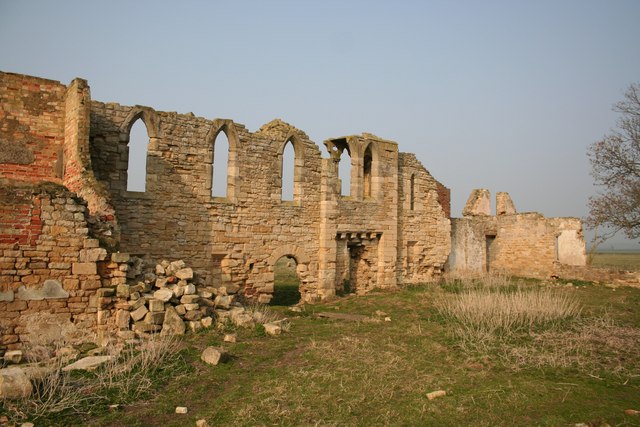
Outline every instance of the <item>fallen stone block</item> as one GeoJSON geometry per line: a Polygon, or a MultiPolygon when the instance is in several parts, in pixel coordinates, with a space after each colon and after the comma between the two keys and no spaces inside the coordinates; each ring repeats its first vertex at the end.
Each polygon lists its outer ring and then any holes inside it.
{"type": "Polygon", "coordinates": [[[184,288],[184,294],[187,295],[191,295],[196,294],[196,288],[194,284],[187,284],[184,288]]]}
{"type": "Polygon", "coordinates": [[[174,295],[172,290],[168,289],[159,289],[153,293],[154,298],[163,302],[168,302],[174,295]]]}
{"type": "Polygon", "coordinates": [[[4,361],[8,363],[15,364],[20,364],[23,358],[23,354],[21,350],[11,350],[4,353],[4,361]]]}
{"type": "Polygon", "coordinates": [[[130,313],[130,315],[131,319],[135,322],[139,321],[144,318],[149,311],[146,306],[142,305],[130,313]]]}
{"type": "Polygon", "coordinates": [[[190,268],[183,268],[178,270],[173,274],[179,279],[184,280],[188,280],[193,279],[193,270],[190,268]]]}
{"type": "Polygon", "coordinates": [[[200,320],[204,328],[208,328],[212,326],[213,324],[213,319],[211,316],[207,316],[205,317],[204,317],[200,320]]]}
{"type": "Polygon", "coordinates": [[[167,307],[165,314],[164,320],[162,326],[161,335],[184,335],[186,329],[183,321],[173,307],[167,307]]]}
{"type": "Polygon", "coordinates": [[[180,414],[187,414],[188,412],[188,408],[186,407],[176,407],[175,412],[175,413],[180,414]]]}
{"type": "Polygon", "coordinates": [[[184,304],[191,304],[196,303],[200,300],[200,296],[191,294],[193,295],[184,295],[180,300],[181,303],[184,304]]]}
{"type": "Polygon", "coordinates": [[[187,311],[184,316],[184,319],[190,321],[196,321],[202,319],[203,315],[199,310],[193,310],[191,311],[187,311]]]}
{"type": "Polygon", "coordinates": [[[32,394],[33,388],[31,382],[23,370],[18,367],[8,367],[10,368],[0,369],[0,399],[16,399],[25,398],[32,394]]]}
{"type": "Polygon", "coordinates": [[[201,355],[201,360],[208,364],[213,365],[217,365],[220,363],[224,363],[228,358],[228,353],[224,349],[210,346],[205,349],[201,355]]]}
{"type": "Polygon", "coordinates": [[[66,372],[76,370],[82,370],[91,371],[96,369],[100,366],[106,363],[111,360],[112,356],[107,355],[105,356],[89,356],[81,359],[69,365],[62,368],[62,370],[66,372]]]}
{"type": "Polygon", "coordinates": [[[148,301],[149,311],[154,312],[163,312],[165,309],[165,302],[164,302],[160,300],[152,299],[148,301]]]}
{"type": "Polygon", "coordinates": [[[216,307],[224,308],[225,309],[229,309],[234,300],[234,296],[232,295],[217,295],[214,301],[216,307]]]}
{"type": "Polygon", "coordinates": [[[156,325],[162,325],[164,321],[165,313],[166,312],[149,312],[145,315],[144,322],[156,325]]]}
{"type": "Polygon", "coordinates": [[[272,336],[279,335],[282,333],[282,329],[280,323],[271,322],[270,323],[266,323],[263,325],[267,334],[272,336]]]}

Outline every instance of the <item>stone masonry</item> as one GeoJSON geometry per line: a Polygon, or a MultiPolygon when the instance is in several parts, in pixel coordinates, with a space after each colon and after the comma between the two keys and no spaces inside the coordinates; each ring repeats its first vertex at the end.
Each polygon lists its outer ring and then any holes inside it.
{"type": "Polygon", "coordinates": [[[323,151],[302,131],[276,118],[254,132],[229,119],[205,119],[189,113],[161,112],[145,106],[129,106],[92,100],[87,82],[77,78],[67,86],[51,80],[0,71],[0,350],[15,348],[29,339],[25,318],[48,316],[64,326],[70,324],[107,333],[116,316],[105,289],[125,284],[130,254],[152,264],[165,260],[185,259],[204,286],[238,290],[244,297],[267,303],[274,291],[274,264],[283,256],[295,258],[303,302],[325,299],[347,290],[362,294],[374,289],[438,280],[447,267],[454,272],[487,270],[487,259],[492,268],[537,276],[552,274],[554,263],[580,264],[584,249],[579,219],[544,219],[538,214],[517,214],[508,196],[498,196],[498,216],[489,215],[488,192],[479,191],[465,210],[465,218],[450,220],[450,191],[436,180],[413,154],[399,152],[397,143],[366,133],[325,140],[323,151]],[[131,129],[138,122],[147,130],[146,161],[138,165],[130,161],[131,129]],[[145,173],[144,191],[127,191],[132,166],[145,173]],[[225,189],[213,180],[213,169],[221,157],[227,159],[225,189]],[[293,169],[293,200],[283,198],[283,168],[293,169]],[[342,196],[339,168],[349,169],[350,189],[342,196]],[[284,164],[284,151],[291,146],[295,154],[292,164],[284,164]],[[222,190],[224,197],[213,197],[213,190],[222,190]],[[225,136],[229,149],[218,142],[225,136]]]}

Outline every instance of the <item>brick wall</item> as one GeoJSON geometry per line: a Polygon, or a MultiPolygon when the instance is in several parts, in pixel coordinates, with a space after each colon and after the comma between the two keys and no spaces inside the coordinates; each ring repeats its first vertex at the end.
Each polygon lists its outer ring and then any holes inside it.
{"type": "Polygon", "coordinates": [[[62,149],[64,140],[65,96],[66,87],[56,81],[39,78],[0,72],[0,177],[36,183],[46,181],[62,183],[62,149]]]}

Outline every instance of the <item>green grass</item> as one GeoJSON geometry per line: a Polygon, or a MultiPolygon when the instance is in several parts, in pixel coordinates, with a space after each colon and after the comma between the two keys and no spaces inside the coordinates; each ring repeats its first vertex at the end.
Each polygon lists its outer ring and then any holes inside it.
{"type": "Polygon", "coordinates": [[[634,271],[640,270],[640,252],[595,252],[591,258],[590,266],[597,267],[620,269],[634,271]]]}
{"type": "MultiPolygon", "coordinates": [[[[330,302],[306,307],[302,314],[290,313],[291,331],[278,337],[263,336],[255,330],[238,330],[238,343],[224,344],[232,356],[230,363],[210,367],[199,360],[200,353],[207,345],[220,344],[220,335],[214,331],[187,336],[181,353],[182,363],[190,369],[175,369],[179,374],[155,387],[151,398],[117,411],[55,419],[57,425],[170,426],[194,425],[196,420],[206,418],[210,425],[235,426],[284,425],[434,425],[453,426],[572,425],[579,422],[594,425],[640,425],[640,417],[625,416],[624,409],[640,409],[640,289],[622,287],[615,289],[592,285],[566,290],[582,309],[579,316],[571,316],[561,322],[534,324],[482,348],[464,346],[454,332],[455,321],[438,311],[438,301],[453,301],[468,290],[461,284],[413,286],[392,292],[376,292],[363,297],[352,295],[330,302]],[[330,311],[368,315],[372,321],[352,322],[314,318],[315,311],[330,311]],[[445,390],[448,395],[429,401],[425,395],[433,390],[445,390]],[[175,406],[188,406],[187,415],[175,414],[175,406]]],[[[498,293],[514,293],[514,285],[505,279],[504,284],[483,288],[498,293]]],[[[527,281],[530,290],[559,291],[561,286],[527,281]]]]}

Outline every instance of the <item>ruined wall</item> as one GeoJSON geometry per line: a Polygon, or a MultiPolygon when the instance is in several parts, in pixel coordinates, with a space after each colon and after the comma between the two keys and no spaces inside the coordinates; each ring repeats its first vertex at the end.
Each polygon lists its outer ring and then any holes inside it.
{"type": "Polygon", "coordinates": [[[559,264],[582,266],[586,265],[586,247],[582,234],[582,222],[576,218],[546,218],[538,213],[516,213],[514,205],[507,193],[498,193],[497,202],[497,216],[490,215],[489,194],[487,190],[474,190],[468,201],[464,211],[466,217],[452,219],[452,250],[448,264],[448,270],[456,274],[482,274],[486,272],[498,272],[517,276],[545,278],[551,276],[559,264]]]}
{"type": "Polygon", "coordinates": [[[62,161],[62,152],[64,140],[65,114],[65,86],[56,81],[16,74],[0,72],[0,179],[5,178],[36,183],[45,181],[61,183],[63,166],[62,161]]]}
{"type": "Polygon", "coordinates": [[[26,185],[5,180],[0,188],[0,287],[0,351],[18,347],[23,342],[60,339],[65,329],[70,333],[83,329],[92,330],[96,325],[96,307],[95,292],[102,284],[98,271],[98,262],[106,259],[107,251],[98,247],[98,240],[89,238],[86,217],[86,204],[63,187],[55,184],[26,185]],[[46,323],[52,335],[48,338],[38,327],[46,323]],[[11,215],[5,214],[9,208],[13,210],[11,215]]]}
{"type": "Polygon", "coordinates": [[[108,188],[121,228],[120,250],[144,256],[157,263],[171,253],[174,258],[187,259],[200,275],[218,286],[242,287],[247,294],[273,292],[273,266],[280,256],[291,255],[298,261],[303,290],[317,288],[320,182],[321,157],[318,149],[304,133],[277,119],[253,134],[230,120],[208,120],[191,115],[157,112],[147,107],[130,107],[93,101],[91,113],[91,140],[92,160],[97,178],[108,188]],[[127,192],[127,176],[130,128],[137,119],[143,120],[150,136],[146,164],[146,192],[127,192]],[[216,137],[223,131],[229,140],[229,153],[214,153],[229,156],[227,197],[212,197],[212,168],[216,137]],[[296,155],[296,166],[295,201],[282,201],[282,156],[286,143],[293,144],[296,155]]]}
{"type": "Polygon", "coordinates": [[[400,153],[398,172],[399,177],[398,230],[398,263],[396,269],[399,283],[413,283],[428,282],[438,278],[442,272],[450,251],[450,238],[451,228],[448,213],[445,209],[449,209],[448,189],[434,179],[413,154],[400,153]]]}

